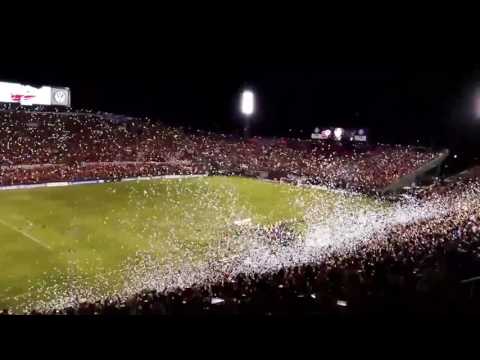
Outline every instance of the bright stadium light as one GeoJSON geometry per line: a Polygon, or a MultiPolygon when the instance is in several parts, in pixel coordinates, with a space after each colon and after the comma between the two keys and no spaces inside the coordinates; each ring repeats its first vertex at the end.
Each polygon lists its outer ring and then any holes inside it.
{"type": "Polygon", "coordinates": [[[476,119],[480,119],[480,91],[478,88],[475,93],[474,100],[474,115],[476,119]]]}
{"type": "Polygon", "coordinates": [[[247,139],[250,135],[250,119],[254,113],[255,109],[255,96],[253,91],[247,89],[243,91],[241,95],[240,106],[240,111],[243,116],[245,121],[244,128],[244,135],[247,139]]]}
{"type": "Polygon", "coordinates": [[[337,140],[340,140],[342,136],[343,132],[343,129],[341,128],[336,128],[334,131],[334,135],[337,140]]]}
{"type": "Polygon", "coordinates": [[[241,97],[241,113],[246,116],[251,116],[254,112],[255,104],[254,93],[250,90],[244,90],[241,97]]]}

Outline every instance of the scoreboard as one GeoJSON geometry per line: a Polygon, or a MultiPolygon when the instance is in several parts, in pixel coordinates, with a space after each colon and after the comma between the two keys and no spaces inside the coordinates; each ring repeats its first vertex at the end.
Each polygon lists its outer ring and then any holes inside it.
{"type": "Polygon", "coordinates": [[[363,128],[359,129],[346,128],[334,127],[322,128],[316,127],[311,135],[311,139],[322,140],[329,140],[347,142],[355,142],[364,143],[368,142],[368,130],[363,128]]]}
{"type": "Polygon", "coordinates": [[[71,103],[71,96],[70,89],[66,87],[57,87],[43,86],[38,88],[33,86],[16,83],[6,82],[0,82],[0,102],[7,103],[18,103],[22,105],[46,105],[70,107],[71,103]]]}

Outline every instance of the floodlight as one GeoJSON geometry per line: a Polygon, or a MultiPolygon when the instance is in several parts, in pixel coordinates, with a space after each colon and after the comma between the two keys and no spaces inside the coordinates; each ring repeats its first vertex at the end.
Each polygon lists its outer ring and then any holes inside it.
{"type": "Polygon", "coordinates": [[[241,113],[246,116],[251,116],[254,112],[254,107],[255,103],[254,94],[251,90],[244,90],[241,97],[241,113]]]}
{"type": "Polygon", "coordinates": [[[475,118],[477,119],[480,118],[480,89],[478,89],[475,91],[474,100],[474,110],[473,108],[475,118]]]}
{"type": "Polygon", "coordinates": [[[336,128],[334,131],[334,135],[336,139],[340,139],[341,138],[343,133],[343,129],[341,128],[336,128]]]}

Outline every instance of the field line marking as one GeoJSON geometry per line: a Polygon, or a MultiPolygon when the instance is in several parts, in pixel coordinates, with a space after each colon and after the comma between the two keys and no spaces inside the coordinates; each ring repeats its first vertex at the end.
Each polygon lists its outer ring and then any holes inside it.
{"type": "Polygon", "coordinates": [[[4,221],[5,220],[0,219],[0,224],[1,224],[10,229],[21,234],[25,237],[31,240],[37,244],[49,250],[50,251],[52,251],[51,247],[41,241],[33,236],[9,224],[4,221]]]}

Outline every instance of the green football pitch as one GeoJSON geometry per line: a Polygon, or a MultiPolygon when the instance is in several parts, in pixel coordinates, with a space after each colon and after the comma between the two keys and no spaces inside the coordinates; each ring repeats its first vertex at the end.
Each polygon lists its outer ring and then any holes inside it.
{"type": "Polygon", "coordinates": [[[360,196],[346,197],[331,191],[237,177],[198,177],[200,178],[166,179],[46,188],[0,191],[0,307],[10,307],[17,311],[25,309],[39,300],[45,301],[52,297],[61,296],[72,282],[81,280],[85,284],[99,283],[105,293],[112,293],[122,290],[125,264],[146,253],[155,257],[160,261],[168,260],[181,264],[186,253],[202,262],[213,244],[238,222],[249,218],[252,224],[267,225],[282,221],[292,221],[301,224],[306,214],[312,206],[321,207],[326,215],[334,207],[348,200],[348,206],[359,208],[379,205],[371,199],[360,196]]]}

